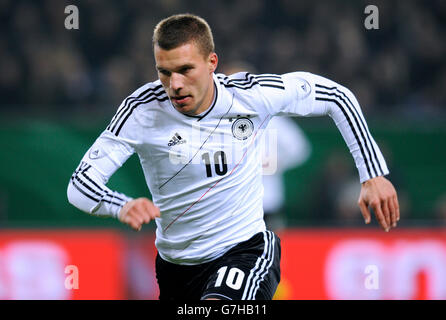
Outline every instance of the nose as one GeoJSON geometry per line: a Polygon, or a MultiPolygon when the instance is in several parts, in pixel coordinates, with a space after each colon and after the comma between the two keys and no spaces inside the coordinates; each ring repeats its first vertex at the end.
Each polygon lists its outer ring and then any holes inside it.
{"type": "Polygon", "coordinates": [[[178,92],[181,90],[183,86],[182,82],[181,75],[177,73],[172,73],[170,79],[170,87],[173,91],[178,92]]]}

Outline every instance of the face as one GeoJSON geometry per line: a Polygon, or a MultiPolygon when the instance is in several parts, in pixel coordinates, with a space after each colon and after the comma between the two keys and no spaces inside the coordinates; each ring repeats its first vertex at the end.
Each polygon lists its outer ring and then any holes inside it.
{"type": "Polygon", "coordinates": [[[213,73],[217,67],[218,59],[216,54],[212,53],[207,56],[200,52],[198,46],[193,42],[189,42],[171,50],[164,50],[155,44],[154,50],[155,60],[159,78],[173,105],[178,111],[188,115],[197,115],[209,108],[212,101],[214,92],[213,77],[213,73]]]}

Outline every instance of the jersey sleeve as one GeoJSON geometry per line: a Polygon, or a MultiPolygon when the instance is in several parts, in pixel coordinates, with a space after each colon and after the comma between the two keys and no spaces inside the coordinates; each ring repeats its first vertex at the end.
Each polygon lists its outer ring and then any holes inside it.
{"type": "Polygon", "coordinates": [[[73,174],[68,184],[67,193],[69,202],[81,210],[91,214],[117,217],[123,205],[132,199],[124,194],[110,189],[106,185],[109,179],[127,160],[136,150],[140,144],[144,133],[143,126],[147,126],[152,119],[139,119],[137,106],[145,104],[157,99],[164,99],[164,90],[160,82],[146,83],[136,90],[121,103],[110,123],[86,153],[83,157],[80,164],[73,174]]]}
{"type": "Polygon", "coordinates": [[[120,211],[123,205],[133,199],[123,194],[109,189],[106,185],[109,179],[125,162],[134,152],[134,150],[130,143],[123,138],[115,135],[106,129],[97,139],[83,157],[79,165],[71,177],[68,185],[67,194],[69,202],[79,209],[85,212],[96,215],[118,217],[120,211]]]}
{"type": "Polygon", "coordinates": [[[135,94],[139,94],[144,89],[139,89],[122,102],[111,122],[85,154],[82,159],[79,165],[72,175],[68,185],[67,192],[68,201],[77,208],[85,212],[96,215],[118,217],[120,211],[123,205],[132,199],[124,194],[110,189],[106,185],[111,176],[120,168],[135,151],[135,147],[138,143],[138,136],[140,132],[139,124],[135,119],[130,102],[138,98],[135,94]]]}
{"type": "Polygon", "coordinates": [[[329,79],[306,72],[295,72],[282,75],[284,87],[283,91],[272,88],[262,88],[267,112],[274,116],[281,115],[310,117],[315,116],[330,116],[338,128],[352,155],[359,173],[360,183],[378,176],[388,175],[389,171],[383,156],[370,132],[357,99],[349,89],[329,79]]]}

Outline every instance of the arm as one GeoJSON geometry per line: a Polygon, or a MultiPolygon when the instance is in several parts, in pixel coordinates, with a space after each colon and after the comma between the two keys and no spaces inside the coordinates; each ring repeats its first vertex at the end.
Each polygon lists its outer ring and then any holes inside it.
{"type": "Polygon", "coordinates": [[[140,230],[143,223],[147,223],[156,217],[159,217],[159,209],[155,207],[151,201],[145,198],[133,199],[123,194],[108,188],[106,184],[109,179],[114,173],[133,153],[134,151],[130,144],[124,139],[115,136],[108,131],[104,131],[84,156],[79,166],[73,174],[68,185],[67,192],[68,201],[77,208],[87,213],[102,216],[110,216],[119,219],[120,221],[129,225],[136,230],[140,230]]]}
{"type": "Polygon", "coordinates": [[[379,148],[371,135],[357,99],[350,90],[328,79],[310,73],[296,72],[283,75],[285,87],[285,93],[278,98],[274,98],[268,101],[270,113],[274,115],[315,116],[329,116],[333,119],[352,155],[359,173],[360,181],[362,185],[358,203],[366,223],[370,222],[369,205],[373,208],[378,221],[383,229],[387,231],[396,224],[399,219],[399,208],[396,191],[391,183],[383,177],[389,173],[385,160],[379,148]],[[279,108],[273,105],[278,102],[279,108]]]}

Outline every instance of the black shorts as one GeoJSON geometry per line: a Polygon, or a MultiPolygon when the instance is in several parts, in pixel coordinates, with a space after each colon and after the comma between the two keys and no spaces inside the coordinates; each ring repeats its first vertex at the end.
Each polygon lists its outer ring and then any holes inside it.
{"type": "Polygon", "coordinates": [[[159,300],[197,300],[211,298],[215,298],[223,300],[271,300],[280,281],[280,262],[281,252],[280,239],[272,231],[265,231],[256,234],[248,240],[238,244],[220,257],[207,263],[196,265],[178,265],[163,260],[158,254],[156,260],[156,275],[160,292],[159,300]]]}

